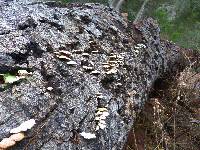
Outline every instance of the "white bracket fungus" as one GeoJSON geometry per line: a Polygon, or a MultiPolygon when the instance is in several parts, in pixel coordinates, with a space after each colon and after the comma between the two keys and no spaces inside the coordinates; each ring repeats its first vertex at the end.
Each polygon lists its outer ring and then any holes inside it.
{"type": "Polygon", "coordinates": [[[83,66],[83,69],[87,70],[85,71],[90,71],[94,70],[94,68],[89,66],[83,66]]]}
{"type": "Polygon", "coordinates": [[[82,53],[82,56],[87,57],[91,56],[90,55],[89,53],[82,53]]]}
{"type": "Polygon", "coordinates": [[[32,128],[35,124],[35,120],[34,119],[30,119],[30,120],[24,122],[19,126],[10,130],[10,133],[17,133],[25,131],[27,131],[27,130],[32,128]]]}
{"type": "Polygon", "coordinates": [[[47,87],[48,92],[49,91],[52,91],[53,89],[53,87],[47,87]]]}
{"type": "Polygon", "coordinates": [[[74,65],[78,64],[74,61],[70,61],[66,63],[69,65],[74,65]]]}
{"type": "Polygon", "coordinates": [[[96,75],[100,74],[100,71],[95,70],[91,72],[91,74],[96,75]]]}
{"type": "Polygon", "coordinates": [[[19,126],[15,128],[10,130],[10,133],[14,133],[8,138],[3,138],[1,142],[0,143],[0,150],[3,150],[13,146],[17,143],[16,142],[23,140],[25,137],[24,133],[21,132],[27,131],[27,130],[32,128],[35,124],[35,120],[34,119],[30,119],[30,120],[24,122],[19,126]]]}
{"type": "Polygon", "coordinates": [[[84,137],[86,139],[92,139],[96,138],[96,135],[91,133],[90,133],[83,132],[79,134],[84,137]]]}
{"type": "Polygon", "coordinates": [[[72,59],[66,56],[62,55],[60,56],[56,56],[60,59],[64,59],[69,61],[70,60],[72,59]]]}
{"type": "Polygon", "coordinates": [[[68,61],[72,59],[70,58],[72,54],[71,52],[62,50],[58,52],[54,52],[55,55],[56,53],[56,57],[60,58],[58,59],[63,59],[68,61]]]}
{"type": "Polygon", "coordinates": [[[0,143],[0,150],[4,150],[10,147],[15,145],[16,143],[17,142],[23,140],[25,137],[26,136],[22,133],[17,133],[12,135],[8,138],[4,138],[0,143]]]}

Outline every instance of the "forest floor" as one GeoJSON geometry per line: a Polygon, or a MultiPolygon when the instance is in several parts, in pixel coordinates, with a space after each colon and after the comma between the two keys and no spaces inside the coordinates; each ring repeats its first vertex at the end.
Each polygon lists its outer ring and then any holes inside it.
{"type": "Polygon", "coordinates": [[[149,101],[145,104],[144,108],[138,115],[136,122],[133,127],[131,132],[130,132],[127,144],[124,148],[124,150],[164,150],[168,149],[170,150],[174,149],[179,150],[199,150],[200,144],[200,80],[200,72],[192,68],[187,68],[179,76],[172,78],[164,79],[160,79],[155,82],[154,88],[150,94],[149,101]]]}

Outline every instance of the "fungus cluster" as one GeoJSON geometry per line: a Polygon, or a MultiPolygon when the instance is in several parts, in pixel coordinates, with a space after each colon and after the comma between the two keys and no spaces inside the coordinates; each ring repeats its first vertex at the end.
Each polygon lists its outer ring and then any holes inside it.
{"type": "Polygon", "coordinates": [[[18,70],[18,76],[21,76],[19,77],[24,78],[28,76],[28,75],[32,75],[32,72],[28,72],[27,70],[18,70]]]}
{"type": "Polygon", "coordinates": [[[98,131],[100,129],[104,129],[106,126],[105,118],[106,120],[106,118],[109,114],[107,108],[98,108],[96,113],[95,114],[95,121],[97,121],[96,131],[98,131]]]}
{"type": "Polygon", "coordinates": [[[93,75],[99,75],[100,73],[100,71],[95,70],[90,73],[93,75]]]}
{"type": "Polygon", "coordinates": [[[90,71],[94,70],[94,68],[90,66],[83,66],[83,69],[88,72],[92,72],[90,71]]]}
{"type": "Polygon", "coordinates": [[[111,54],[109,57],[109,60],[105,63],[102,64],[104,69],[106,72],[106,74],[113,74],[117,73],[117,72],[119,65],[123,64],[123,59],[124,59],[121,55],[117,54],[119,55],[112,53],[111,54]]]}
{"type": "Polygon", "coordinates": [[[68,65],[76,65],[77,63],[75,61],[71,60],[72,56],[72,53],[68,51],[62,50],[58,52],[54,52],[55,55],[56,53],[56,57],[62,60],[66,60],[68,65]]]}
{"type": "Polygon", "coordinates": [[[0,143],[0,150],[4,150],[15,145],[16,143],[17,142],[23,140],[25,137],[24,133],[15,133],[17,134],[13,134],[8,138],[4,138],[0,143]]]}
{"type": "Polygon", "coordinates": [[[68,51],[67,51],[62,50],[58,52],[54,52],[54,55],[55,53],[57,58],[69,61],[71,60],[71,55],[73,54],[68,51]]]}
{"type": "Polygon", "coordinates": [[[24,132],[28,130],[29,129],[30,129],[35,125],[35,121],[34,119],[30,119],[30,120],[24,122],[19,126],[10,130],[10,132],[12,135],[8,138],[1,139],[3,140],[0,143],[0,150],[4,150],[15,145],[16,143],[17,142],[18,142],[24,139],[25,137],[24,132]]]}
{"type": "Polygon", "coordinates": [[[84,137],[86,139],[91,139],[96,138],[96,135],[92,133],[81,132],[80,135],[84,137]]]}
{"type": "Polygon", "coordinates": [[[94,70],[93,64],[92,64],[89,66],[90,65],[86,66],[84,65],[83,67],[84,71],[89,72],[90,72],[91,75],[99,75],[101,72],[97,70],[94,70]]]}
{"type": "Polygon", "coordinates": [[[89,57],[89,53],[82,53],[82,56],[85,57],[89,57]]]}

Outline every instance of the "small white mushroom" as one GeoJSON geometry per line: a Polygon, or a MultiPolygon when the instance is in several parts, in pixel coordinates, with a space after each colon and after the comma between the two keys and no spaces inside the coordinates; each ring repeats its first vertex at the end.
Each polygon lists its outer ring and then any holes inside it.
{"type": "Polygon", "coordinates": [[[68,57],[63,55],[55,55],[60,59],[70,60],[72,59],[68,57]]]}
{"type": "Polygon", "coordinates": [[[92,51],[92,53],[99,53],[99,51],[92,51]]]}
{"type": "Polygon", "coordinates": [[[15,145],[16,143],[17,142],[23,140],[25,137],[24,133],[17,133],[12,135],[8,138],[4,138],[0,143],[0,150],[4,150],[10,147],[15,145]]]}
{"type": "Polygon", "coordinates": [[[111,67],[116,67],[116,64],[110,64],[111,67]]]}
{"type": "Polygon", "coordinates": [[[4,138],[0,143],[0,148],[3,149],[7,149],[7,148],[12,146],[15,145],[16,142],[15,141],[10,139],[11,138],[4,138]]]}
{"type": "Polygon", "coordinates": [[[59,53],[63,53],[64,55],[71,56],[73,54],[71,52],[63,50],[62,50],[60,51],[59,52],[59,53]]]}
{"type": "Polygon", "coordinates": [[[107,65],[103,65],[103,68],[106,69],[110,68],[112,66],[105,64],[107,65]]]}
{"type": "Polygon", "coordinates": [[[102,118],[99,117],[95,117],[95,120],[98,121],[102,118]]]}
{"type": "Polygon", "coordinates": [[[113,68],[112,69],[106,72],[106,74],[113,74],[117,73],[117,69],[113,68]]]}
{"type": "Polygon", "coordinates": [[[90,133],[83,132],[79,134],[84,137],[86,139],[92,139],[96,138],[96,135],[91,133],[90,133]]]}
{"type": "Polygon", "coordinates": [[[99,120],[101,123],[102,119],[105,123],[105,121],[104,121],[109,114],[108,112],[98,112],[94,115],[98,116],[94,118],[96,119],[94,120],[99,120]]]}
{"type": "Polygon", "coordinates": [[[57,52],[54,52],[54,54],[59,55],[61,53],[57,52]]]}
{"type": "Polygon", "coordinates": [[[116,59],[117,57],[117,55],[111,55],[113,56],[109,56],[109,58],[116,59]]]}
{"type": "Polygon", "coordinates": [[[96,115],[95,120],[99,122],[98,123],[96,127],[96,131],[100,129],[104,129],[106,126],[105,118],[106,120],[106,118],[109,114],[107,109],[105,108],[100,108],[96,109],[98,110],[95,115],[96,115]]]}
{"type": "Polygon", "coordinates": [[[100,129],[98,125],[97,124],[95,131],[98,131],[100,129]]]}
{"type": "Polygon", "coordinates": [[[20,141],[25,138],[25,137],[24,133],[18,133],[11,135],[9,138],[9,139],[17,142],[18,141],[20,141]]]}
{"type": "Polygon", "coordinates": [[[31,71],[30,73],[25,70],[18,70],[18,75],[21,76],[25,76],[33,74],[32,73],[31,71]]]}
{"type": "Polygon", "coordinates": [[[66,63],[69,65],[76,65],[78,64],[74,61],[70,61],[66,63]]]}
{"type": "Polygon", "coordinates": [[[98,111],[94,114],[97,116],[104,114],[102,113],[104,112],[98,111]]]}
{"type": "Polygon", "coordinates": [[[93,67],[85,66],[83,66],[83,69],[90,71],[94,70],[93,69],[93,67]]]}
{"type": "Polygon", "coordinates": [[[146,48],[146,45],[142,44],[143,43],[138,43],[137,46],[139,46],[141,48],[146,48]]]}
{"type": "Polygon", "coordinates": [[[102,112],[105,111],[109,111],[105,108],[99,108],[97,110],[102,112]]]}
{"type": "Polygon", "coordinates": [[[99,121],[99,124],[106,125],[105,119],[104,121],[103,119],[99,121]]]}
{"type": "Polygon", "coordinates": [[[119,59],[118,64],[123,64],[123,61],[120,61],[119,59]]]}
{"type": "Polygon", "coordinates": [[[122,84],[120,83],[116,83],[116,86],[122,86],[122,84]]]}
{"type": "Polygon", "coordinates": [[[109,116],[109,114],[106,110],[105,112],[103,112],[102,116],[106,116],[105,117],[109,116]]]}
{"type": "Polygon", "coordinates": [[[109,64],[116,64],[118,62],[116,61],[108,61],[109,64]]]}
{"type": "Polygon", "coordinates": [[[99,124],[99,128],[103,130],[105,127],[106,129],[106,125],[104,124],[99,124]]]}
{"type": "Polygon", "coordinates": [[[95,41],[90,41],[87,43],[91,44],[95,41]]]}
{"type": "Polygon", "coordinates": [[[72,53],[80,54],[83,53],[83,50],[73,50],[72,53]]]}
{"type": "Polygon", "coordinates": [[[99,121],[107,119],[106,118],[106,117],[102,115],[100,116],[95,118],[95,120],[99,121]]]}
{"type": "Polygon", "coordinates": [[[101,95],[97,96],[97,98],[102,99],[103,97],[104,96],[101,95]]]}
{"type": "Polygon", "coordinates": [[[96,70],[95,70],[91,72],[91,74],[96,75],[100,74],[100,72],[96,70]]]}
{"type": "Polygon", "coordinates": [[[140,47],[138,46],[133,47],[136,49],[140,49],[140,47]]]}
{"type": "Polygon", "coordinates": [[[138,55],[139,54],[139,50],[134,50],[134,53],[135,51],[138,55]]]}
{"type": "Polygon", "coordinates": [[[89,53],[82,53],[82,56],[88,57],[89,55],[89,53]]]}
{"type": "Polygon", "coordinates": [[[53,87],[47,87],[48,92],[49,91],[52,91],[53,89],[53,87]]]}
{"type": "Polygon", "coordinates": [[[125,58],[120,55],[118,55],[118,59],[121,60],[122,60],[124,59],[125,58]]]}

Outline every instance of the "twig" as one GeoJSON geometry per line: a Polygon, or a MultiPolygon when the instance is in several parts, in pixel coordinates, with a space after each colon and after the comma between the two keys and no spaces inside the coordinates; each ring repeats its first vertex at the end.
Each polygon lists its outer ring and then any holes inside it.
{"type": "Polygon", "coordinates": [[[174,138],[174,148],[173,149],[175,150],[176,148],[175,143],[176,145],[176,111],[177,103],[180,99],[180,89],[178,92],[178,95],[175,102],[174,115],[173,128],[174,126],[174,136],[173,134],[174,138]]]}
{"type": "Polygon", "coordinates": [[[148,2],[150,0],[145,0],[142,5],[139,11],[136,16],[136,17],[134,21],[135,22],[139,21],[142,17],[144,12],[145,6],[148,2]]]}

